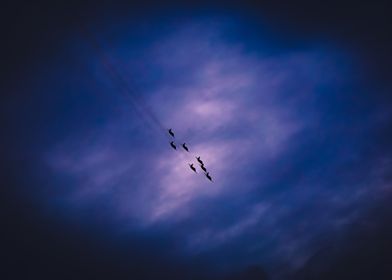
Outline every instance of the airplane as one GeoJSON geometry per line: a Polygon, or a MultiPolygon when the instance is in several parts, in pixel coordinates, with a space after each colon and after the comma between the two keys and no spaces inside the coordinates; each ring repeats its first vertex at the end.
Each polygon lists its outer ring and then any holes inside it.
{"type": "Polygon", "coordinates": [[[168,131],[171,136],[174,137],[174,134],[171,128],[168,130],[168,131]]]}
{"type": "Polygon", "coordinates": [[[185,143],[183,143],[182,146],[188,153],[189,151],[189,150],[185,143]]]}
{"type": "Polygon", "coordinates": [[[212,181],[212,179],[208,172],[205,174],[207,178],[211,181],[212,181]]]}
{"type": "Polygon", "coordinates": [[[189,164],[190,168],[195,172],[197,173],[196,168],[192,165],[194,164],[189,164]]]}
{"type": "Polygon", "coordinates": [[[199,157],[196,157],[199,163],[203,165],[204,165],[203,161],[200,159],[200,155],[199,157]]]}
{"type": "Polygon", "coordinates": [[[205,172],[207,172],[207,170],[205,166],[204,165],[203,163],[201,166],[200,164],[201,169],[205,172]]]}
{"type": "Polygon", "coordinates": [[[170,144],[173,149],[176,149],[176,145],[175,147],[174,141],[171,141],[170,144]]]}

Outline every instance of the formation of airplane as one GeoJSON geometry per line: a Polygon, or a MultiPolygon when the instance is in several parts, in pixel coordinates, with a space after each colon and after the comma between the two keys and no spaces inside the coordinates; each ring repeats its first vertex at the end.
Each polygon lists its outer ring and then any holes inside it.
{"type": "MultiPolygon", "coordinates": [[[[200,156],[198,156],[197,158],[196,156],[197,162],[198,162],[201,169],[203,170],[204,174],[208,180],[212,181],[212,178],[207,170],[207,169],[203,161],[202,161],[200,156]]],[[[197,173],[197,171],[194,165],[194,163],[191,163],[187,165],[189,165],[190,169],[196,173],[197,173]]],[[[167,130],[169,131],[168,132],[172,138],[176,138],[175,137],[173,130],[171,128],[167,130]]],[[[175,145],[174,141],[171,141],[170,144],[173,149],[177,150],[177,146],[175,145]]],[[[187,152],[189,152],[189,149],[185,143],[182,144],[183,149],[187,152]]]]}

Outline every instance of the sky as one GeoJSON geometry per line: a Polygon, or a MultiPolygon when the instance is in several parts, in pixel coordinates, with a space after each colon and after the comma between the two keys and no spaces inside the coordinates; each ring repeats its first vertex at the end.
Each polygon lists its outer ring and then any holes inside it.
{"type": "Polygon", "coordinates": [[[3,263],[0,268],[6,279],[227,279],[390,279],[392,271],[390,267],[392,242],[391,216],[392,122],[390,64],[390,23],[386,3],[332,2],[326,6],[304,1],[279,5],[269,2],[234,4],[191,2],[185,4],[177,2],[136,4],[119,1],[96,3],[86,2],[50,3],[44,1],[38,4],[8,5],[1,23],[5,43],[2,47],[4,74],[1,79],[1,201],[3,263]],[[196,157],[200,155],[212,177],[211,183],[197,164],[196,157]],[[171,148],[167,128],[173,128],[177,150],[171,148]],[[187,142],[190,152],[184,151],[179,145],[187,142]],[[197,174],[188,167],[191,162],[197,167],[197,174]]]}

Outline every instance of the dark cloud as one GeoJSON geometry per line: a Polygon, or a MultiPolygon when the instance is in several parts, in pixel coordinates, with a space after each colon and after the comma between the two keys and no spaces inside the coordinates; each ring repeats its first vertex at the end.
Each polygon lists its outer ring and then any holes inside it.
{"type": "Polygon", "coordinates": [[[343,236],[337,240],[331,240],[328,245],[312,256],[304,266],[291,278],[296,279],[370,279],[374,278],[381,279],[388,279],[392,276],[392,271],[389,264],[391,259],[391,227],[388,222],[391,217],[391,209],[387,205],[390,198],[388,194],[387,200],[372,209],[351,226],[343,236]]]}
{"type": "Polygon", "coordinates": [[[389,73],[391,41],[387,2],[367,4],[352,1],[317,3],[312,1],[245,3],[176,3],[82,2],[52,3],[46,2],[10,5],[2,11],[2,64],[6,73],[1,77],[1,182],[2,252],[5,258],[5,274],[10,280],[31,277],[49,278],[134,279],[202,279],[227,277],[231,279],[258,279],[294,277],[300,279],[390,279],[391,272],[387,265],[390,260],[389,195],[391,180],[391,91],[389,73]],[[200,152],[213,171],[214,183],[209,185],[186,174],[170,150],[162,149],[162,142],[121,95],[116,95],[119,86],[110,78],[86,39],[79,33],[80,23],[87,24],[122,71],[139,78],[126,80],[141,92],[163,123],[170,123],[179,134],[191,140],[190,148],[200,152]]]}

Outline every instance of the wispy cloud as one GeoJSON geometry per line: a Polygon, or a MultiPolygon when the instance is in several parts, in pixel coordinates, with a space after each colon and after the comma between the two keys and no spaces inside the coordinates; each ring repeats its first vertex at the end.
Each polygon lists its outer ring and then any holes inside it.
{"type": "MultiPolygon", "coordinates": [[[[165,38],[159,38],[147,48],[139,51],[148,66],[140,76],[154,85],[140,93],[163,124],[173,128],[180,142],[187,142],[193,155],[201,155],[215,182],[210,182],[200,173],[195,175],[187,165],[196,160],[188,154],[172,150],[166,141],[147,131],[135,114],[127,112],[109,117],[102,126],[94,128],[82,135],[70,135],[68,139],[48,151],[48,162],[57,172],[73,178],[75,183],[67,192],[66,207],[70,208],[88,202],[97,196],[107,196],[116,201],[114,209],[123,220],[138,221],[133,226],[145,229],[169,224],[174,229],[187,222],[187,230],[179,230],[185,251],[213,250],[225,244],[243,244],[243,254],[256,251],[261,260],[268,255],[286,261],[297,260],[297,266],[309,255],[308,250],[322,233],[348,224],[353,217],[352,210],[343,215],[338,215],[364,198],[369,191],[368,186],[354,182],[352,188],[336,189],[349,183],[338,178],[334,181],[326,176],[339,168],[346,158],[327,161],[339,144],[324,145],[322,141],[330,127],[321,101],[333,98],[341,85],[341,56],[324,48],[318,48],[287,51],[274,55],[247,51],[243,43],[226,40],[223,35],[224,25],[209,22],[208,26],[201,24],[192,24],[175,30],[165,38]],[[205,211],[217,211],[218,215],[234,217],[229,221],[198,220],[201,208],[205,211]],[[241,201],[243,208],[226,209],[236,200],[241,201]],[[316,227],[310,221],[318,221],[316,227]],[[90,142],[83,139],[95,139],[90,142]]],[[[131,62],[125,68],[133,68],[131,62]]]]}

